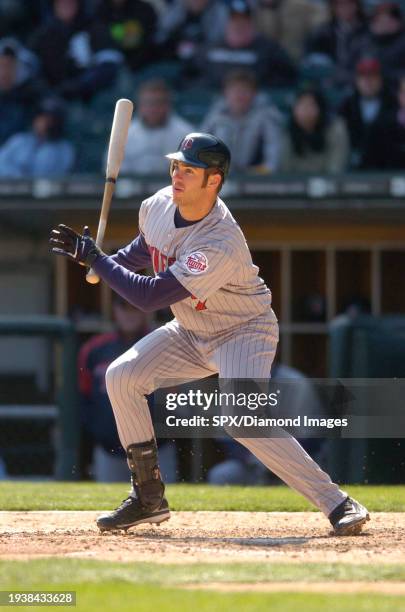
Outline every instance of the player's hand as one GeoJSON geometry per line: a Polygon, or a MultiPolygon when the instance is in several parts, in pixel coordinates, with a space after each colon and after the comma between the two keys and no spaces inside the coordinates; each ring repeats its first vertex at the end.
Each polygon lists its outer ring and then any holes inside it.
{"type": "Polygon", "coordinates": [[[59,224],[57,229],[52,229],[49,241],[52,247],[52,252],[69,258],[83,266],[91,267],[96,258],[103,253],[90,235],[89,227],[85,226],[82,235],[66,225],[59,224]]]}

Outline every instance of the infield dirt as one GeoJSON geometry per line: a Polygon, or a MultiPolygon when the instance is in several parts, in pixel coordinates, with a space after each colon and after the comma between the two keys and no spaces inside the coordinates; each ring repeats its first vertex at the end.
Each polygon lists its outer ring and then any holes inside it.
{"type": "Polygon", "coordinates": [[[391,563],[405,563],[405,513],[373,513],[371,522],[367,523],[361,535],[349,537],[334,537],[328,522],[320,513],[206,512],[173,512],[170,520],[159,526],[145,525],[122,532],[100,534],[95,524],[95,518],[99,513],[91,511],[31,511],[27,512],[0,512],[0,559],[24,559],[54,556],[116,561],[149,561],[161,563],[256,561],[281,562],[298,562],[391,563]]]}

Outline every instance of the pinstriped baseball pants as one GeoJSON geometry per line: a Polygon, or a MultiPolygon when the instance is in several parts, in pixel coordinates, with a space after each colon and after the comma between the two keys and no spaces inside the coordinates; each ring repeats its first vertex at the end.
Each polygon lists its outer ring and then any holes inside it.
{"type": "MultiPolygon", "coordinates": [[[[278,340],[278,326],[274,313],[270,311],[236,328],[205,336],[197,335],[183,328],[174,320],[157,329],[142,339],[110,365],[106,374],[107,391],[112,405],[122,446],[126,449],[130,444],[151,440],[154,436],[153,425],[145,395],[152,393],[164,380],[189,381],[207,377],[217,372],[221,378],[233,378],[268,379],[278,340]]],[[[249,449],[264,465],[291,487],[303,495],[327,515],[347,496],[312,459],[295,439],[288,435],[287,437],[249,438],[234,438],[249,449]]]]}

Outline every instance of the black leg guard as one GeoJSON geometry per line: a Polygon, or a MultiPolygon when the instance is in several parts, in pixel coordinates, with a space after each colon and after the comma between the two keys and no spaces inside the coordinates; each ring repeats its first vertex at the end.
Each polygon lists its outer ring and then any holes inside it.
{"type": "Polygon", "coordinates": [[[161,476],[158,463],[158,453],[155,439],[150,441],[131,445],[127,449],[127,455],[128,461],[132,474],[132,482],[137,495],[142,505],[147,509],[153,511],[160,507],[163,497],[165,488],[161,476]]]}

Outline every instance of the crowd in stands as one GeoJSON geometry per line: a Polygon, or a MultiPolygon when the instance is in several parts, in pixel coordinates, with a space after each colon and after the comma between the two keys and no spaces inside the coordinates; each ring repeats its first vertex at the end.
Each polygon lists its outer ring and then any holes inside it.
{"type": "Polygon", "coordinates": [[[192,130],[205,130],[220,136],[232,150],[234,173],[317,173],[330,174],[354,171],[387,171],[405,169],[405,4],[383,0],[32,0],[0,0],[0,176],[4,178],[59,177],[72,173],[103,173],[106,148],[115,100],[124,96],[134,100],[136,110],[130,130],[122,172],[128,174],[161,174],[167,171],[164,153],[176,148],[183,135],[192,130]]]}

